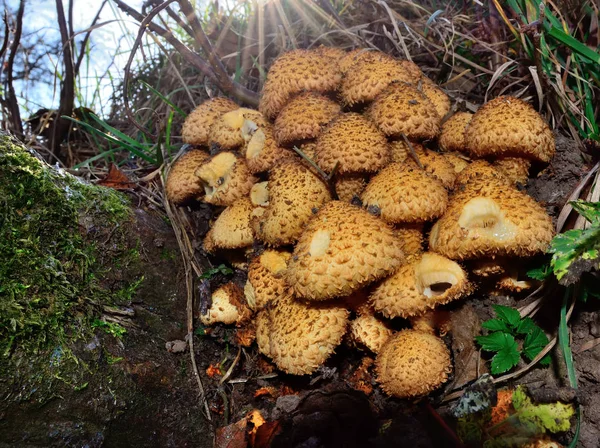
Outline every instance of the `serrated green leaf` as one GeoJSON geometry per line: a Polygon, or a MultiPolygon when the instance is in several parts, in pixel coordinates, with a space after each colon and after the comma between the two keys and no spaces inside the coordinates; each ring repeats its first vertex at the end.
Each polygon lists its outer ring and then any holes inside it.
{"type": "Polygon", "coordinates": [[[516,329],[517,334],[525,334],[525,335],[533,331],[534,329],[539,328],[535,322],[529,317],[524,317],[518,325],[516,329]]]}
{"type": "Polygon", "coordinates": [[[481,327],[489,330],[492,331],[510,332],[510,331],[507,325],[503,320],[497,319],[489,319],[491,320],[484,321],[481,325],[481,327]]]}
{"type": "MultiPolygon", "coordinates": [[[[548,338],[541,328],[536,326],[525,338],[523,345],[523,354],[527,359],[532,360],[542,351],[549,342],[548,338]]],[[[539,362],[543,365],[548,365],[551,361],[549,356],[546,356],[539,362]]]]}
{"type": "Polygon", "coordinates": [[[492,305],[493,308],[497,316],[511,327],[516,327],[519,323],[521,319],[520,313],[515,309],[510,307],[499,305],[492,305]]]}
{"type": "Polygon", "coordinates": [[[502,350],[503,348],[512,346],[514,344],[516,347],[516,343],[513,337],[509,334],[503,332],[494,332],[484,336],[477,336],[476,340],[481,346],[483,350],[495,352],[502,350]]]}
{"type": "Polygon", "coordinates": [[[552,273],[552,271],[549,264],[540,267],[529,270],[526,275],[530,278],[536,280],[543,281],[547,279],[552,273]]]}
{"type": "Polygon", "coordinates": [[[599,254],[598,249],[600,245],[600,226],[592,226],[591,228],[583,230],[573,229],[558,235],[552,240],[549,252],[554,254],[551,261],[551,265],[558,280],[560,280],[569,272],[569,268],[576,259],[581,258],[589,260],[593,260],[597,259],[599,254]]]}
{"type": "Polygon", "coordinates": [[[497,353],[492,359],[491,366],[491,370],[492,374],[498,374],[503,373],[509,370],[518,364],[520,359],[520,355],[517,344],[511,336],[507,335],[512,339],[512,343],[511,343],[500,350],[497,353]]]}
{"type": "Polygon", "coordinates": [[[233,273],[233,270],[227,266],[223,264],[219,265],[219,266],[209,269],[202,274],[199,278],[200,279],[209,279],[218,274],[229,275],[233,273]]]}
{"type": "Polygon", "coordinates": [[[518,386],[513,393],[513,406],[518,417],[519,423],[523,425],[531,431],[535,433],[543,433],[550,432],[554,433],[568,431],[570,428],[570,420],[575,411],[572,405],[559,402],[546,404],[533,404],[529,397],[522,386],[518,386]]]}

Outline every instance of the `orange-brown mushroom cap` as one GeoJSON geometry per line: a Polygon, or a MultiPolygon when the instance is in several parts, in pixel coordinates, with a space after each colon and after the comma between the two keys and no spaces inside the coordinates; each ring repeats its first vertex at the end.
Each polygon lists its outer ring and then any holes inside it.
{"type": "Polygon", "coordinates": [[[347,296],[370,283],[389,274],[404,261],[400,242],[395,235],[393,230],[381,220],[359,208],[341,201],[332,201],[325,205],[311,220],[299,240],[286,272],[286,281],[296,296],[312,300],[322,300],[347,296]]]}
{"type": "Polygon", "coordinates": [[[192,150],[181,156],[173,165],[169,173],[165,187],[167,196],[171,201],[177,204],[181,204],[194,199],[199,199],[204,193],[200,180],[195,174],[196,170],[210,157],[206,152],[199,150],[192,150]]]}
{"type": "Polygon", "coordinates": [[[257,128],[248,136],[248,140],[244,147],[244,155],[249,171],[253,174],[264,172],[269,170],[279,161],[286,159],[290,159],[295,157],[295,153],[278,145],[273,134],[271,125],[257,128]]]}
{"type": "Polygon", "coordinates": [[[503,96],[489,101],[474,114],[465,131],[465,139],[468,151],[473,155],[479,157],[495,157],[504,156],[521,157],[546,162],[550,160],[555,151],[554,137],[548,125],[532,106],[518,98],[503,96]]]}
{"type": "Polygon", "coordinates": [[[437,336],[412,330],[403,330],[390,337],[381,349],[376,360],[377,379],[383,390],[388,394],[400,398],[409,398],[426,395],[436,389],[447,381],[449,374],[452,370],[450,352],[442,340],[437,336]]]}
{"type": "Polygon", "coordinates": [[[325,126],[335,118],[340,112],[341,108],[338,104],[326,97],[312,92],[308,92],[299,95],[289,102],[281,111],[275,120],[274,129],[274,136],[279,145],[285,145],[297,141],[315,138],[320,135],[325,126]]]}
{"type": "Polygon", "coordinates": [[[337,163],[337,172],[341,174],[358,173],[373,173],[378,171],[388,163],[390,158],[390,149],[385,135],[371,122],[358,113],[347,113],[337,116],[321,134],[318,138],[315,154],[317,164],[326,172],[332,172],[337,163]]]}
{"type": "Polygon", "coordinates": [[[233,101],[223,97],[217,97],[204,102],[194,109],[185,119],[182,129],[182,136],[184,143],[206,146],[208,145],[209,135],[210,128],[219,117],[225,113],[239,108],[239,106],[233,101]]]}
{"type": "Polygon", "coordinates": [[[367,115],[380,129],[386,136],[399,136],[403,134],[411,140],[425,140],[434,138],[439,134],[441,118],[438,114],[434,106],[424,93],[412,85],[404,83],[394,83],[380,93],[367,110],[367,115]]]}
{"type": "Polygon", "coordinates": [[[427,77],[423,77],[421,81],[421,90],[434,106],[436,111],[440,118],[444,118],[449,112],[451,107],[451,103],[450,99],[446,93],[437,85],[427,77]]]}
{"type": "Polygon", "coordinates": [[[216,145],[222,150],[236,149],[245,143],[243,130],[244,124],[253,123],[253,127],[267,126],[268,123],[261,113],[255,110],[246,108],[239,108],[222,115],[214,122],[209,131],[209,145],[216,145]]]}
{"type": "Polygon", "coordinates": [[[446,151],[454,151],[463,152],[466,150],[465,135],[465,130],[474,115],[468,112],[457,112],[445,121],[442,126],[439,138],[439,143],[441,148],[446,151]]]}
{"type": "Polygon", "coordinates": [[[252,245],[254,241],[252,230],[250,226],[250,216],[254,207],[249,198],[245,197],[238,200],[228,207],[221,213],[213,224],[206,236],[204,242],[205,250],[211,253],[218,249],[235,249],[252,245]]]}
{"type": "Polygon", "coordinates": [[[248,278],[245,286],[244,291],[248,304],[252,310],[260,310],[284,294],[286,287],[285,281],[283,277],[284,272],[287,268],[287,263],[291,257],[291,253],[286,251],[272,250],[265,250],[262,254],[254,258],[251,262],[248,268],[248,278]]]}

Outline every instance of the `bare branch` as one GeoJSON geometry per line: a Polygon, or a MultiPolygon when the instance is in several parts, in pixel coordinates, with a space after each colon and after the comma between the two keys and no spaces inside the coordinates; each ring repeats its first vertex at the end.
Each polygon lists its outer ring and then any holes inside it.
{"type": "Polygon", "coordinates": [[[11,47],[6,69],[7,71],[7,107],[10,112],[13,129],[13,132],[19,136],[23,136],[23,128],[18,103],[14,89],[13,82],[14,61],[20,44],[24,11],[25,7],[25,0],[21,0],[20,2],[16,20],[16,26],[11,47]]]}

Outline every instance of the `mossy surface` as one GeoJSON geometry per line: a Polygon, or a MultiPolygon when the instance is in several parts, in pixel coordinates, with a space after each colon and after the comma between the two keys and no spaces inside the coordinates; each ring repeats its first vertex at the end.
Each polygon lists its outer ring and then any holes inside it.
{"type": "MultiPolygon", "coordinates": [[[[78,340],[82,342],[93,333],[93,323],[100,315],[102,306],[112,304],[132,294],[130,285],[117,285],[118,294],[100,281],[107,269],[104,241],[114,246],[119,244],[123,224],[131,219],[129,203],[125,196],[113,190],[86,184],[74,177],[49,167],[28,150],[7,136],[0,137],[0,261],[0,368],[12,384],[13,391],[18,388],[19,392],[14,398],[18,400],[34,398],[43,401],[51,397],[54,390],[49,380],[57,380],[74,388],[84,387],[83,379],[88,366],[74,354],[71,348],[78,340]]],[[[114,260],[121,264],[127,263],[132,256],[130,249],[122,251],[114,260]]]]}

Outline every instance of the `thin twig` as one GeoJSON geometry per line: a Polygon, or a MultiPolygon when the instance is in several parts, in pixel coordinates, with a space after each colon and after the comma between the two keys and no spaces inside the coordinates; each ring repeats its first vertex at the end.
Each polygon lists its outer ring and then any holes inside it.
{"type": "MultiPolygon", "coordinates": [[[[327,174],[309,157],[301,150],[297,146],[293,146],[293,150],[302,158],[306,161],[314,168],[325,183],[328,186],[334,200],[337,200],[338,198],[334,183],[332,175],[327,174]]],[[[338,168],[334,167],[334,171],[338,168]]],[[[339,164],[336,162],[336,166],[339,164]]]]}
{"type": "Polygon", "coordinates": [[[13,39],[8,60],[6,67],[7,77],[6,83],[7,89],[7,101],[10,112],[12,122],[13,130],[17,136],[23,136],[23,130],[18,103],[13,85],[14,65],[15,58],[19,48],[22,31],[23,18],[25,5],[25,0],[21,0],[17,14],[15,31],[13,35],[13,39]]]}
{"type": "Polygon", "coordinates": [[[222,385],[231,375],[235,367],[238,363],[241,355],[242,350],[242,346],[238,346],[238,352],[234,360],[223,377],[219,380],[219,385],[222,385]]]}
{"type": "Polygon", "coordinates": [[[412,157],[415,161],[420,169],[424,169],[424,167],[421,162],[417,155],[415,150],[412,144],[404,133],[400,133],[408,147],[412,157]]]}

